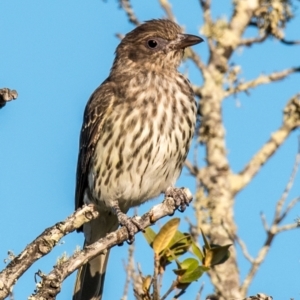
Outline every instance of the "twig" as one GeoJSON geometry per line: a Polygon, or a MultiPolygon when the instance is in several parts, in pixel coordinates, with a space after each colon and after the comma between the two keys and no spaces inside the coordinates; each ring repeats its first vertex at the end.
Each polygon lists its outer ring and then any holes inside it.
{"type": "MultiPolygon", "coordinates": [[[[77,269],[87,262],[108,249],[109,249],[128,240],[128,232],[126,228],[123,227],[118,230],[111,233],[92,244],[87,246],[82,250],[74,254],[68,259],[56,266],[54,268],[48,275],[41,275],[42,280],[38,285],[38,289],[30,298],[30,300],[40,300],[45,299],[50,300],[54,300],[56,296],[60,291],[61,286],[64,279],[74,272],[77,269]]],[[[140,228],[145,228],[152,225],[158,220],[168,215],[172,215],[177,208],[173,199],[174,198],[166,197],[162,203],[155,206],[147,213],[140,217],[135,217],[135,222],[138,223],[140,228]]],[[[183,190],[186,195],[188,200],[192,202],[192,195],[188,189],[183,190]]],[[[137,227],[135,230],[135,234],[139,231],[137,227]]]]}
{"type": "Polygon", "coordinates": [[[194,165],[187,159],[184,164],[186,168],[187,168],[191,175],[196,176],[197,176],[198,172],[198,167],[194,165]]]}
{"type": "Polygon", "coordinates": [[[253,258],[249,253],[246,245],[243,240],[241,240],[236,234],[235,239],[235,240],[239,245],[245,258],[251,263],[253,263],[254,259],[253,258]]]}
{"type": "MultiPolygon", "coordinates": [[[[295,223],[287,224],[286,224],[282,226],[277,227],[276,234],[286,231],[287,231],[298,228],[299,226],[296,222],[295,223]]],[[[300,198],[297,198],[297,199],[299,203],[300,198]]]]}
{"type": "Polygon", "coordinates": [[[206,66],[202,61],[199,55],[190,47],[185,49],[185,56],[186,58],[191,60],[202,73],[203,73],[204,70],[206,70],[206,66]]]}
{"type": "Polygon", "coordinates": [[[162,8],[165,12],[167,16],[167,18],[175,22],[176,22],[175,16],[174,15],[172,11],[170,3],[169,4],[168,0],[159,0],[159,2],[162,8]]]}
{"type": "Polygon", "coordinates": [[[0,109],[6,105],[6,103],[12,100],[15,100],[18,96],[18,94],[16,90],[11,90],[7,88],[4,88],[0,89],[0,109]]]}
{"type": "Polygon", "coordinates": [[[173,281],[170,287],[160,300],[165,300],[168,296],[176,287],[178,283],[177,281],[173,281]]]}
{"type": "Polygon", "coordinates": [[[252,179],[255,175],[266,162],[275,152],[283,143],[292,131],[300,126],[300,96],[295,94],[288,102],[284,110],[284,114],[283,123],[281,127],[275,132],[271,136],[269,140],[254,156],[251,160],[246,166],[238,175],[234,174],[231,175],[232,188],[233,192],[236,193],[245,187],[252,179]]]}
{"type": "Polygon", "coordinates": [[[130,0],[119,0],[120,5],[126,13],[129,21],[130,22],[134,25],[137,26],[141,24],[141,23],[136,16],[130,2],[130,0]]]}
{"type": "Polygon", "coordinates": [[[133,258],[134,248],[134,244],[131,244],[128,249],[128,260],[127,266],[124,261],[124,268],[126,272],[126,280],[125,282],[123,295],[121,299],[124,300],[126,300],[127,299],[130,282],[132,277],[132,273],[134,272],[133,258]]]}
{"type": "Polygon", "coordinates": [[[9,295],[12,287],[15,283],[30,266],[39,259],[49,253],[59,241],[62,237],[79,228],[84,224],[97,217],[99,213],[92,204],[79,209],[62,222],[57,223],[53,226],[47,229],[24,249],[19,255],[12,260],[4,270],[0,272],[0,299],[3,299],[9,295]]]}
{"type": "Polygon", "coordinates": [[[290,45],[299,45],[300,44],[300,40],[290,41],[284,39],[280,39],[280,40],[283,44],[290,45]]]}
{"type": "Polygon", "coordinates": [[[261,264],[265,259],[268,252],[275,237],[279,233],[297,228],[299,226],[296,222],[291,224],[287,224],[280,226],[279,225],[284,219],[293,207],[300,201],[300,196],[292,200],[284,211],[282,213],[282,208],[285,203],[290,190],[294,182],[296,174],[298,169],[299,163],[300,150],[298,150],[293,168],[292,173],[288,182],[281,197],[277,202],[274,215],[273,221],[271,226],[268,226],[265,215],[261,213],[261,217],[267,236],[263,246],[261,248],[256,258],[251,261],[248,259],[251,263],[251,267],[249,272],[246,277],[241,287],[242,293],[246,294],[248,288],[253,279],[261,264]]]}
{"type": "Polygon", "coordinates": [[[154,266],[153,281],[153,300],[159,300],[160,298],[160,292],[158,280],[159,272],[159,260],[160,262],[159,255],[156,253],[154,253],[154,266]]]}
{"type": "Polygon", "coordinates": [[[256,37],[251,38],[243,39],[238,43],[238,46],[245,46],[249,47],[256,43],[261,43],[266,40],[266,39],[268,36],[269,35],[265,34],[264,35],[256,37]]]}
{"type": "Polygon", "coordinates": [[[236,94],[240,92],[249,90],[250,88],[254,88],[262,84],[268,84],[268,83],[281,80],[285,78],[289,75],[293,73],[300,72],[300,67],[295,67],[293,68],[287,69],[279,72],[275,72],[268,75],[262,75],[257,77],[256,79],[243,83],[240,84],[235,87],[230,88],[226,90],[224,94],[224,98],[229,96],[233,94],[236,94]]]}
{"type": "Polygon", "coordinates": [[[278,222],[277,223],[281,222],[282,220],[287,214],[295,205],[298,201],[297,198],[295,199],[289,204],[284,212],[282,212],[282,208],[285,202],[294,183],[295,178],[299,168],[300,160],[300,137],[298,137],[298,152],[296,156],[291,175],[289,180],[280,199],[278,201],[276,207],[274,219],[278,222]]]}

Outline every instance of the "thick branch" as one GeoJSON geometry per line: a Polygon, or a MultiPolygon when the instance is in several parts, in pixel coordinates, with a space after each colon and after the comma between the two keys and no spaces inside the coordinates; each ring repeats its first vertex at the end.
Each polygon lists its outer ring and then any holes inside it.
{"type": "Polygon", "coordinates": [[[85,223],[89,222],[91,219],[95,219],[98,215],[98,211],[92,206],[85,206],[75,212],[64,221],[60,222],[49,228],[48,228],[22,251],[19,255],[12,260],[4,270],[0,272],[0,299],[3,299],[8,296],[12,287],[18,279],[33,263],[50,252],[62,237],[79,228],[85,223]]]}
{"type": "Polygon", "coordinates": [[[300,96],[296,95],[290,100],[284,110],[284,114],[283,123],[281,127],[276,132],[272,134],[269,140],[258,152],[251,160],[246,166],[242,172],[238,175],[231,175],[231,179],[232,189],[233,193],[237,193],[247,185],[252,179],[260,169],[275,152],[284,142],[291,132],[296,128],[300,126],[300,96]]]}
{"type": "MultiPolygon", "coordinates": [[[[37,292],[28,299],[33,300],[42,300],[46,299],[48,300],[55,299],[56,295],[60,292],[62,282],[67,277],[84,264],[98,255],[111,248],[126,241],[129,238],[127,229],[123,227],[118,230],[109,234],[105,237],[92,244],[87,246],[82,250],[76,253],[63,262],[55,266],[53,270],[47,275],[40,274],[42,278],[41,282],[39,283],[37,292]]],[[[177,208],[173,199],[167,196],[162,203],[155,206],[147,213],[140,217],[135,217],[135,222],[137,222],[141,228],[145,228],[151,226],[158,220],[166,216],[174,214],[174,213],[177,208]]],[[[192,201],[192,195],[188,189],[183,189],[189,201],[192,201]]],[[[136,227],[135,234],[138,230],[136,227]]]]}
{"type": "Polygon", "coordinates": [[[233,94],[236,94],[240,92],[249,90],[250,88],[254,88],[259,85],[266,84],[272,82],[281,80],[285,78],[289,75],[293,73],[300,72],[300,67],[294,67],[296,68],[292,68],[284,70],[279,72],[275,72],[268,75],[262,75],[253,80],[243,83],[242,83],[235,87],[230,88],[225,92],[224,97],[227,97],[233,94]]]}
{"type": "Polygon", "coordinates": [[[7,88],[4,88],[0,89],[0,109],[6,105],[6,103],[12,100],[15,100],[18,96],[18,94],[16,90],[11,90],[7,88]]]}

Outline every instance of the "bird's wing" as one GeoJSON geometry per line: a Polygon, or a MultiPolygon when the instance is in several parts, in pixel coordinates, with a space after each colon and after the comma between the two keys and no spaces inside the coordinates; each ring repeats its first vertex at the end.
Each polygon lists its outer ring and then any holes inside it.
{"type": "Polygon", "coordinates": [[[98,141],[101,136],[102,129],[105,118],[109,112],[114,98],[114,89],[112,84],[111,84],[108,79],[97,88],[90,98],[85,109],[83,123],[80,136],[80,142],[78,159],[76,180],[75,203],[75,210],[83,205],[83,198],[85,189],[87,188],[88,182],[89,165],[92,158],[98,141]]]}

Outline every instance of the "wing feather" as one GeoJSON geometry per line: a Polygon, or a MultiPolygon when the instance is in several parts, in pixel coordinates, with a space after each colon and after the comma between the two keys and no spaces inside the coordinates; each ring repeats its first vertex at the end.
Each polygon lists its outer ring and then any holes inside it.
{"type": "Polygon", "coordinates": [[[98,140],[101,138],[103,125],[107,116],[109,109],[112,105],[115,93],[114,85],[108,79],[100,85],[91,96],[86,106],[84,114],[83,123],[81,130],[78,160],[77,166],[75,200],[75,210],[83,205],[83,198],[85,189],[88,187],[88,183],[89,165],[93,156],[98,140]]]}

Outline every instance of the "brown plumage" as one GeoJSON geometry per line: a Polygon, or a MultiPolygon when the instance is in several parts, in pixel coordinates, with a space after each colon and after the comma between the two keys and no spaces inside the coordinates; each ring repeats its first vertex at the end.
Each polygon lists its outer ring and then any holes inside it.
{"type": "MultiPolygon", "coordinates": [[[[76,209],[86,203],[94,203],[99,207],[100,217],[84,226],[85,243],[90,244],[117,228],[119,224],[126,226],[132,238],[132,224],[126,213],[130,207],[136,206],[169,190],[173,187],[181,171],[183,163],[186,158],[194,131],[196,119],[196,105],[191,87],[187,79],[177,71],[186,47],[199,43],[203,40],[196,36],[183,34],[180,27],[171,20],[153,20],[146,22],[127,34],[116,49],[116,56],[109,77],[98,87],[89,100],[85,110],[80,139],[80,147],[77,171],[76,198],[76,209]]],[[[105,271],[109,252],[97,257],[82,267],[78,273],[73,300],[101,299],[105,271]]]]}

